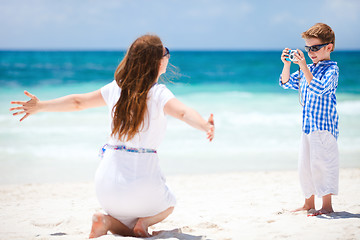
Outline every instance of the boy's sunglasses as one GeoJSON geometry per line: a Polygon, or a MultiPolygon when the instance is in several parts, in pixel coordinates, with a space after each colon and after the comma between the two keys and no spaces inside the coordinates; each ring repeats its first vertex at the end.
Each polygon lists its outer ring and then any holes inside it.
{"type": "Polygon", "coordinates": [[[163,57],[168,56],[169,59],[170,57],[170,52],[168,48],[166,46],[165,48],[165,52],[163,56],[163,57]]]}
{"type": "Polygon", "coordinates": [[[310,46],[305,46],[305,51],[308,52],[311,50],[312,52],[316,52],[318,51],[323,47],[328,45],[329,44],[331,43],[325,43],[327,44],[322,44],[310,46]]]}

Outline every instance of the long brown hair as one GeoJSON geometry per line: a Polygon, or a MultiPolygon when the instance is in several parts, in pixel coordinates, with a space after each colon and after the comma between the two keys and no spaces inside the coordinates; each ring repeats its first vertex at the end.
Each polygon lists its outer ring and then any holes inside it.
{"type": "Polygon", "coordinates": [[[113,126],[111,136],[114,136],[123,141],[131,140],[143,126],[144,119],[147,112],[147,98],[149,90],[155,83],[159,73],[160,62],[163,56],[163,45],[159,37],[154,35],[144,35],[135,40],[128,50],[125,56],[118,66],[115,72],[114,77],[118,85],[121,89],[121,93],[119,99],[113,108],[113,126]]]}

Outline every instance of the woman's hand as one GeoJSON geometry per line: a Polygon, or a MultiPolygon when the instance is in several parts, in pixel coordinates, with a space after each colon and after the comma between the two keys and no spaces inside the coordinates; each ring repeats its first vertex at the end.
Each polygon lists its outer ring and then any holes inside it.
{"type": "Polygon", "coordinates": [[[46,101],[41,101],[35,96],[24,90],[25,95],[31,98],[29,101],[14,101],[10,104],[14,104],[23,105],[18,107],[10,108],[10,111],[17,111],[12,115],[26,114],[19,120],[21,121],[29,116],[38,112],[67,112],[78,111],[90,108],[105,106],[106,103],[101,94],[101,89],[95,91],[87,93],[79,94],[73,94],[58,98],[46,101]]]}
{"type": "Polygon", "coordinates": [[[207,132],[207,140],[208,138],[210,142],[213,140],[214,136],[215,128],[214,123],[213,114],[211,114],[208,120],[209,130],[207,132]]]}
{"type": "Polygon", "coordinates": [[[13,104],[22,105],[22,106],[10,108],[10,111],[18,111],[13,113],[14,116],[22,114],[26,114],[19,120],[21,121],[28,117],[29,116],[36,113],[40,111],[40,106],[39,104],[40,100],[34,95],[33,95],[26,91],[24,91],[24,94],[32,99],[26,102],[24,101],[12,101],[11,104],[13,104]]]}

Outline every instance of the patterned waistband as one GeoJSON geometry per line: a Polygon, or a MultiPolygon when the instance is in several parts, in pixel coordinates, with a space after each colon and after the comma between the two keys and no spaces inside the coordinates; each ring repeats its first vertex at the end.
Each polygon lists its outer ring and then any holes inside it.
{"type": "Polygon", "coordinates": [[[154,149],[140,148],[133,148],[127,147],[123,145],[115,145],[105,144],[101,149],[100,154],[99,154],[101,158],[102,158],[107,148],[108,149],[123,151],[135,153],[156,153],[158,152],[154,149]]]}

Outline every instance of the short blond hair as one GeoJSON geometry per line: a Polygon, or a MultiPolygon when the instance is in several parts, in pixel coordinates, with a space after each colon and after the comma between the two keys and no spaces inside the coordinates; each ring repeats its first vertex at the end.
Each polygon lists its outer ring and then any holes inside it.
{"type": "Polygon", "coordinates": [[[306,31],[301,34],[302,38],[306,39],[313,38],[318,38],[323,44],[328,43],[332,43],[333,45],[331,52],[332,51],[333,51],[335,47],[335,34],[331,27],[323,23],[317,23],[306,31]]]}

